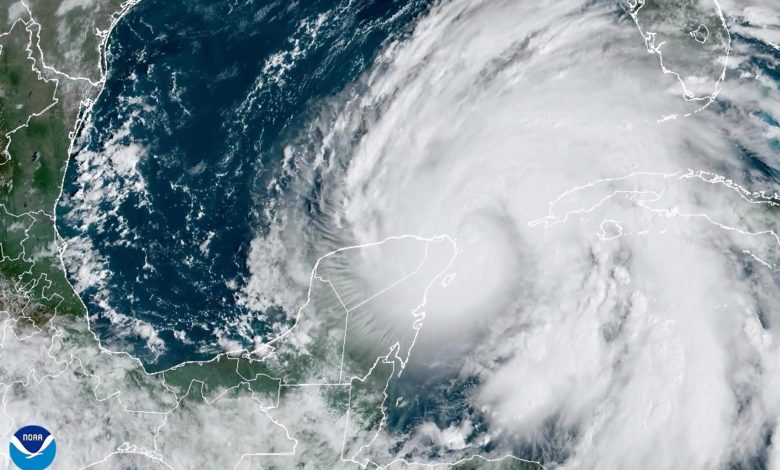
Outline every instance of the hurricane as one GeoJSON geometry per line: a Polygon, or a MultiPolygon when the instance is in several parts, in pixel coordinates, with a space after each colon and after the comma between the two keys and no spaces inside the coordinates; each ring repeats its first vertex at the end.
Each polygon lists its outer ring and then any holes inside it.
{"type": "Polygon", "coordinates": [[[352,439],[347,425],[340,461],[387,468],[408,464],[432,465],[478,455],[495,458],[507,455],[561,469],[775,468],[780,462],[775,439],[780,411],[778,232],[778,176],[780,172],[780,10],[771,1],[568,1],[312,2],[296,12],[275,2],[261,9],[251,2],[196,2],[175,9],[160,1],[143,1],[120,23],[109,47],[107,83],[78,136],[58,210],[58,229],[67,242],[64,259],[71,280],[90,310],[90,325],[106,348],[133,353],[152,372],[226,353],[246,355],[305,384],[342,383],[389,367],[373,425],[370,439],[352,439]]]}

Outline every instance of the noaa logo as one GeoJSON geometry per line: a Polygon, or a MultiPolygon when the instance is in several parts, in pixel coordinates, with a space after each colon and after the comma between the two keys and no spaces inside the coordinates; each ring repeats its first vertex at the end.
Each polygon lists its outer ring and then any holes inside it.
{"type": "Polygon", "coordinates": [[[40,426],[30,425],[20,429],[11,437],[10,444],[10,455],[11,459],[18,468],[22,470],[43,470],[49,467],[52,463],[56,454],[56,444],[53,437],[49,431],[40,426]]]}

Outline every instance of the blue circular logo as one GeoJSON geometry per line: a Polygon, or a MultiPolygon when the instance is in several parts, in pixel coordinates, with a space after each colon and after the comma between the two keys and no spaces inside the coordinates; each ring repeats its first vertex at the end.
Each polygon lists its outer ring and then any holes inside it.
{"type": "Polygon", "coordinates": [[[18,468],[22,470],[43,470],[49,467],[52,463],[56,454],[56,445],[53,435],[46,429],[40,426],[34,425],[31,425],[20,428],[11,438],[10,443],[10,455],[11,459],[18,468]]]}

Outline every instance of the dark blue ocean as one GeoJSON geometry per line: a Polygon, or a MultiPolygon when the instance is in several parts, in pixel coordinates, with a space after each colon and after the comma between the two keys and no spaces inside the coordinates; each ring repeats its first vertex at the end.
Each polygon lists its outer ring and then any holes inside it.
{"type": "MultiPolygon", "coordinates": [[[[247,256],[251,239],[264,230],[271,197],[269,186],[279,175],[285,145],[326,98],[336,94],[366,71],[389,41],[405,35],[432,3],[426,0],[394,0],[274,2],[245,0],[191,0],[184,2],[144,0],[122,19],[109,38],[106,85],[80,130],[72,161],[67,172],[62,199],[58,209],[58,228],[65,239],[83,241],[70,247],[85,254],[68,265],[69,272],[89,310],[93,329],[109,349],[127,350],[141,359],[149,370],[161,370],[187,360],[208,359],[220,350],[215,331],[248,312],[236,300],[235,286],[247,278],[247,256]],[[113,166],[127,170],[111,175],[96,161],[83,163],[90,153],[116,159],[113,166]],[[152,325],[158,337],[152,337],[141,325],[152,325]]],[[[268,326],[258,320],[249,327],[262,335],[268,326]]]]}

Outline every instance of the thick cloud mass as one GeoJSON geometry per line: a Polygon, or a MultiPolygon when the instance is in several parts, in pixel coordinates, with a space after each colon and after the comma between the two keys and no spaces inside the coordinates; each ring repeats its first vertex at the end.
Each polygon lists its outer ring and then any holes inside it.
{"type": "MultiPolygon", "coordinates": [[[[405,39],[388,44],[370,72],[335,97],[313,106],[320,111],[284,150],[285,174],[264,191],[276,196],[266,213],[269,225],[253,240],[238,301],[252,314],[223,329],[239,331],[254,352],[231,340],[219,345],[234,354],[147,375],[137,359],[101,349],[85,322],[57,316],[42,330],[0,310],[0,436],[4,439],[22,422],[52,423],[62,450],[57,463],[67,468],[411,468],[407,462],[443,467],[461,459],[479,463],[509,455],[567,469],[680,469],[780,468],[777,440],[780,397],[777,181],[780,130],[778,6],[768,1],[627,2],[452,0],[435,4],[405,39]],[[268,339],[250,330],[250,316],[274,307],[280,313],[268,339]]],[[[128,194],[143,196],[147,187],[134,169],[145,149],[132,143],[125,128],[100,152],[83,153],[73,162],[104,178],[88,180],[73,200],[117,202],[128,194]],[[127,194],[117,190],[119,180],[129,184],[127,194]]],[[[78,268],[78,288],[106,286],[107,267],[81,238],[68,245],[65,258],[78,268]]],[[[151,325],[115,315],[115,321],[159,351],[168,347],[151,325]]],[[[0,453],[0,467],[11,465],[0,453]]]]}
{"type": "MultiPolygon", "coordinates": [[[[294,228],[311,215],[296,210],[297,203],[280,204],[277,230],[254,241],[255,256],[265,256],[283,239],[288,246],[320,247],[369,242],[400,234],[452,236],[460,250],[445,283],[430,292],[424,324],[410,360],[412,370],[446,369],[460,377],[475,376],[479,383],[469,398],[487,424],[489,438],[501,449],[523,453],[566,468],[722,468],[738,464],[765,465],[778,461],[772,441],[778,413],[776,229],[775,179],[778,92],[765,63],[777,63],[778,51],[767,38],[776,32],[778,12],[773,6],[693,1],[689,7],[663,2],[617,6],[611,3],[480,1],[445,1],[422,20],[409,40],[390,46],[373,71],[329,106],[287,153],[305,195],[311,181],[318,181],[316,228],[303,233],[294,228]],[[741,31],[732,38],[725,26],[741,31]]],[[[343,267],[363,282],[382,282],[385,259],[343,267]]],[[[307,256],[287,253],[275,264],[294,274],[307,256]]],[[[364,332],[383,331],[403,317],[386,315],[364,332]]]]}

